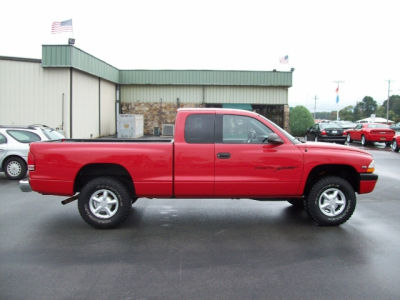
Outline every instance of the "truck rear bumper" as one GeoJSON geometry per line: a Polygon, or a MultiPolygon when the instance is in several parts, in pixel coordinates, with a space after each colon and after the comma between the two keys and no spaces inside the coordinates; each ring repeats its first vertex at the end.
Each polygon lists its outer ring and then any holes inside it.
{"type": "Polygon", "coordinates": [[[31,192],[32,190],[32,188],[31,187],[28,179],[23,179],[19,181],[19,187],[22,192],[31,192]]]}
{"type": "Polygon", "coordinates": [[[376,184],[378,179],[378,175],[370,173],[362,173],[364,174],[360,174],[360,185],[358,193],[361,194],[369,193],[372,192],[376,184]]]}

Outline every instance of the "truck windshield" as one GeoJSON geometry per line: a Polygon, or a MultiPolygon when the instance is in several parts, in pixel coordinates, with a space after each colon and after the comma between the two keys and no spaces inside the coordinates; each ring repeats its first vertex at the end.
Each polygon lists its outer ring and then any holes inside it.
{"type": "Polygon", "coordinates": [[[268,122],[273,124],[277,130],[278,130],[293,143],[296,144],[300,144],[301,142],[279,126],[270,120],[265,117],[261,115],[258,115],[262,118],[268,121],[268,122]]]}

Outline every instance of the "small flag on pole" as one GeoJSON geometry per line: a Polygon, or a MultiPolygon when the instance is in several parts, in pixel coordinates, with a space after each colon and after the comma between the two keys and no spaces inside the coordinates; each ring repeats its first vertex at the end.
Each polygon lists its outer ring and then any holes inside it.
{"type": "Polygon", "coordinates": [[[52,26],[51,33],[54,34],[65,32],[71,32],[73,31],[72,24],[72,19],[68,19],[70,20],[67,20],[59,22],[56,21],[52,23],[52,26]]]}
{"type": "Polygon", "coordinates": [[[336,90],[336,103],[339,103],[339,85],[336,90]]]}
{"type": "Polygon", "coordinates": [[[286,55],[280,58],[280,63],[283,64],[288,64],[289,63],[289,59],[288,55],[286,55]]]}

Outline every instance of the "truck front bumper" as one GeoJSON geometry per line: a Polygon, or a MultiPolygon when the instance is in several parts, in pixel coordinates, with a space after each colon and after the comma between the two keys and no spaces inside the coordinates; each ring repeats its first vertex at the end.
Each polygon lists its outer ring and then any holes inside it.
{"type": "Polygon", "coordinates": [[[28,179],[23,179],[19,181],[19,187],[22,192],[31,192],[32,190],[32,188],[31,187],[28,179]]]}
{"type": "Polygon", "coordinates": [[[362,173],[364,174],[360,174],[360,184],[358,193],[361,194],[369,193],[372,192],[376,184],[378,179],[378,175],[371,173],[362,173]]]}

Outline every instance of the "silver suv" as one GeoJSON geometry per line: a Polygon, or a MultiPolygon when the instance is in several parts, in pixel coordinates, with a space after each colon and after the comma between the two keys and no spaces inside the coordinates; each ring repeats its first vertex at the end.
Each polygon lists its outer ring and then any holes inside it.
{"type": "Polygon", "coordinates": [[[16,180],[25,177],[27,172],[27,158],[29,150],[29,144],[33,142],[49,140],[57,140],[66,138],[62,134],[49,127],[42,125],[32,125],[27,127],[5,126],[0,126],[0,172],[5,172],[7,178],[16,180]]]}

